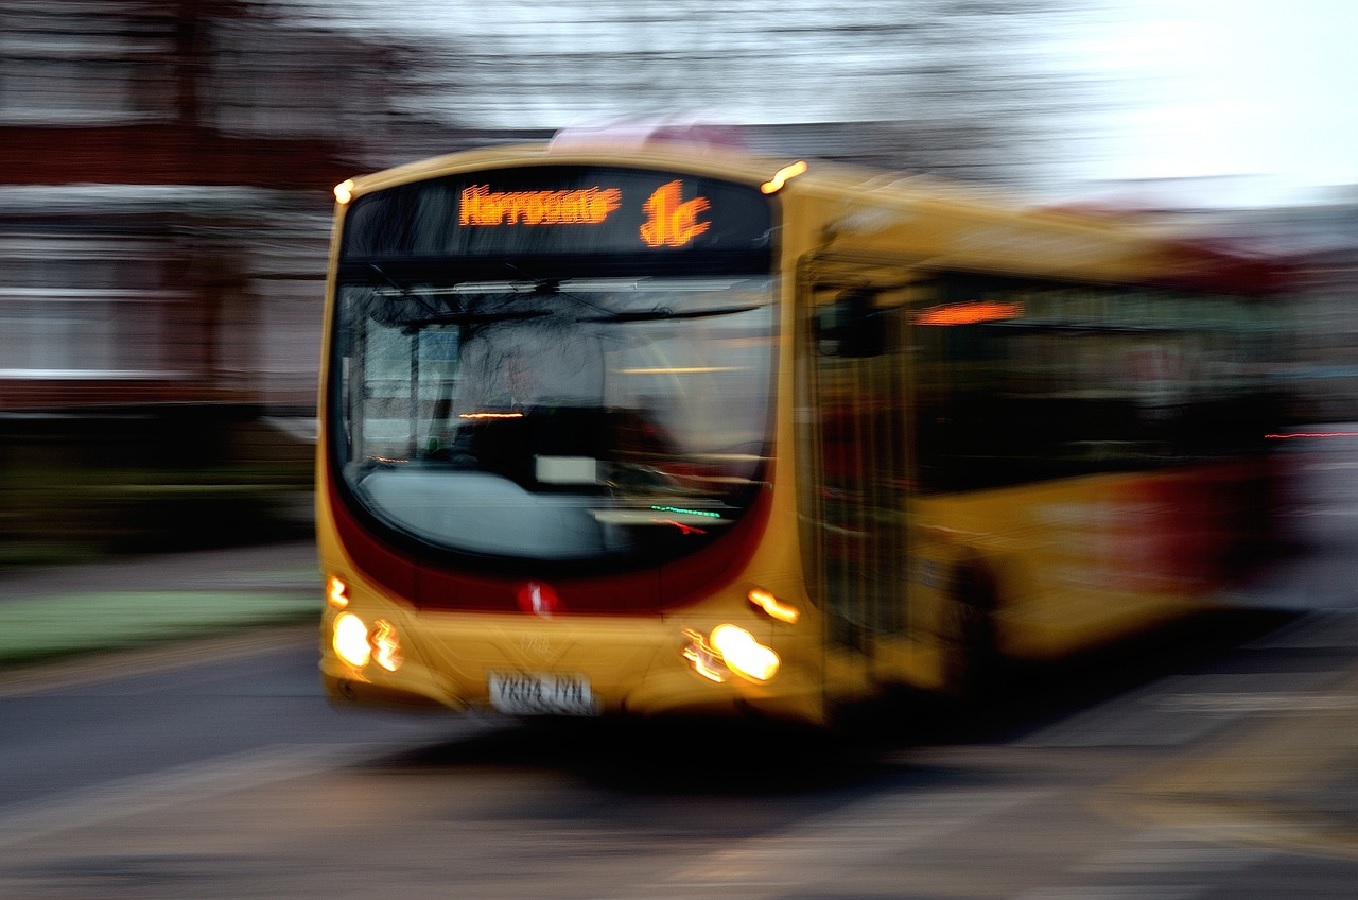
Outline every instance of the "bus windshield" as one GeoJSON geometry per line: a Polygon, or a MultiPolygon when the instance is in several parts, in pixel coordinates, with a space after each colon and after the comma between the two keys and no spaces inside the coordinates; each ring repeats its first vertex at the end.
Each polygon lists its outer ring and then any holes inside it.
{"type": "Polygon", "coordinates": [[[374,263],[362,279],[337,286],[333,451],[350,497],[385,527],[439,549],[508,560],[584,560],[673,557],[696,549],[738,519],[753,501],[768,455],[774,324],[774,284],[768,276],[723,278],[667,276],[404,283],[374,263]]]}

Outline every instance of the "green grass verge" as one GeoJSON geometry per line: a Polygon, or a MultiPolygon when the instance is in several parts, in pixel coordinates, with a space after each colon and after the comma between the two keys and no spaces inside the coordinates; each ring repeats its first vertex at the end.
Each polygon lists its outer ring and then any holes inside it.
{"type": "Polygon", "coordinates": [[[161,590],[157,591],[119,591],[54,595],[13,600],[0,604],[0,668],[76,654],[126,648],[223,633],[254,626],[302,622],[319,618],[323,601],[318,591],[161,590]]]}

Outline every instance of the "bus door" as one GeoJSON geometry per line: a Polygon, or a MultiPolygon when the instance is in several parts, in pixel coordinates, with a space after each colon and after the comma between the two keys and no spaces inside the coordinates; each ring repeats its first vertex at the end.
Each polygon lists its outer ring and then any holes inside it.
{"type": "Polygon", "coordinates": [[[907,624],[909,547],[906,516],[913,464],[908,362],[904,344],[909,283],[902,269],[881,271],[843,264],[830,267],[823,262],[804,271],[799,288],[804,291],[800,391],[800,442],[803,452],[803,540],[813,562],[808,568],[809,591],[826,616],[826,648],[857,658],[861,676],[869,679],[881,666],[874,658],[883,641],[904,634],[907,624]]]}

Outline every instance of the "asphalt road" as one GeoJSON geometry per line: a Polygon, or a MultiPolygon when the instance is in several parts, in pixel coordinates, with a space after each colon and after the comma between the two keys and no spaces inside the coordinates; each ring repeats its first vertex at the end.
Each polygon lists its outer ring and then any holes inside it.
{"type": "Polygon", "coordinates": [[[1201,898],[1352,897],[1358,874],[1357,830],[1358,616],[1332,612],[1260,633],[1258,619],[1234,622],[1244,642],[1201,653],[1162,643],[1162,665],[1144,664],[1131,685],[1126,666],[1085,668],[1082,686],[1046,703],[997,710],[964,735],[909,701],[877,712],[896,716],[894,726],[827,743],[799,731],[726,731],[689,725],[626,727],[598,722],[528,725],[464,718],[340,714],[324,706],[314,680],[314,635],[296,628],[253,643],[238,639],[195,644],[196,653],[163,654],[147,672],[67,670],[66,677],[10,690],[0,703],[0,896],[20,898],[346,897],[603,898],[807,898],[814,897],[1201,898]]]}

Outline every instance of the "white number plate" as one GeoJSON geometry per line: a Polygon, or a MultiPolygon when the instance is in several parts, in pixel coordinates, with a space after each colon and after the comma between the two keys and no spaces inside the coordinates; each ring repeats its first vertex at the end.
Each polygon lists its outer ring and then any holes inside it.
{"type": "Polygon", "coordinates": [[[489,697],[492,707],[502,713],[514,715],[548,714],[553,715],[593,715],[598,713],[598,704],[590,688],[589,680],[586,676],[513,673],[492,673],[489,678],[489,697]]]}

